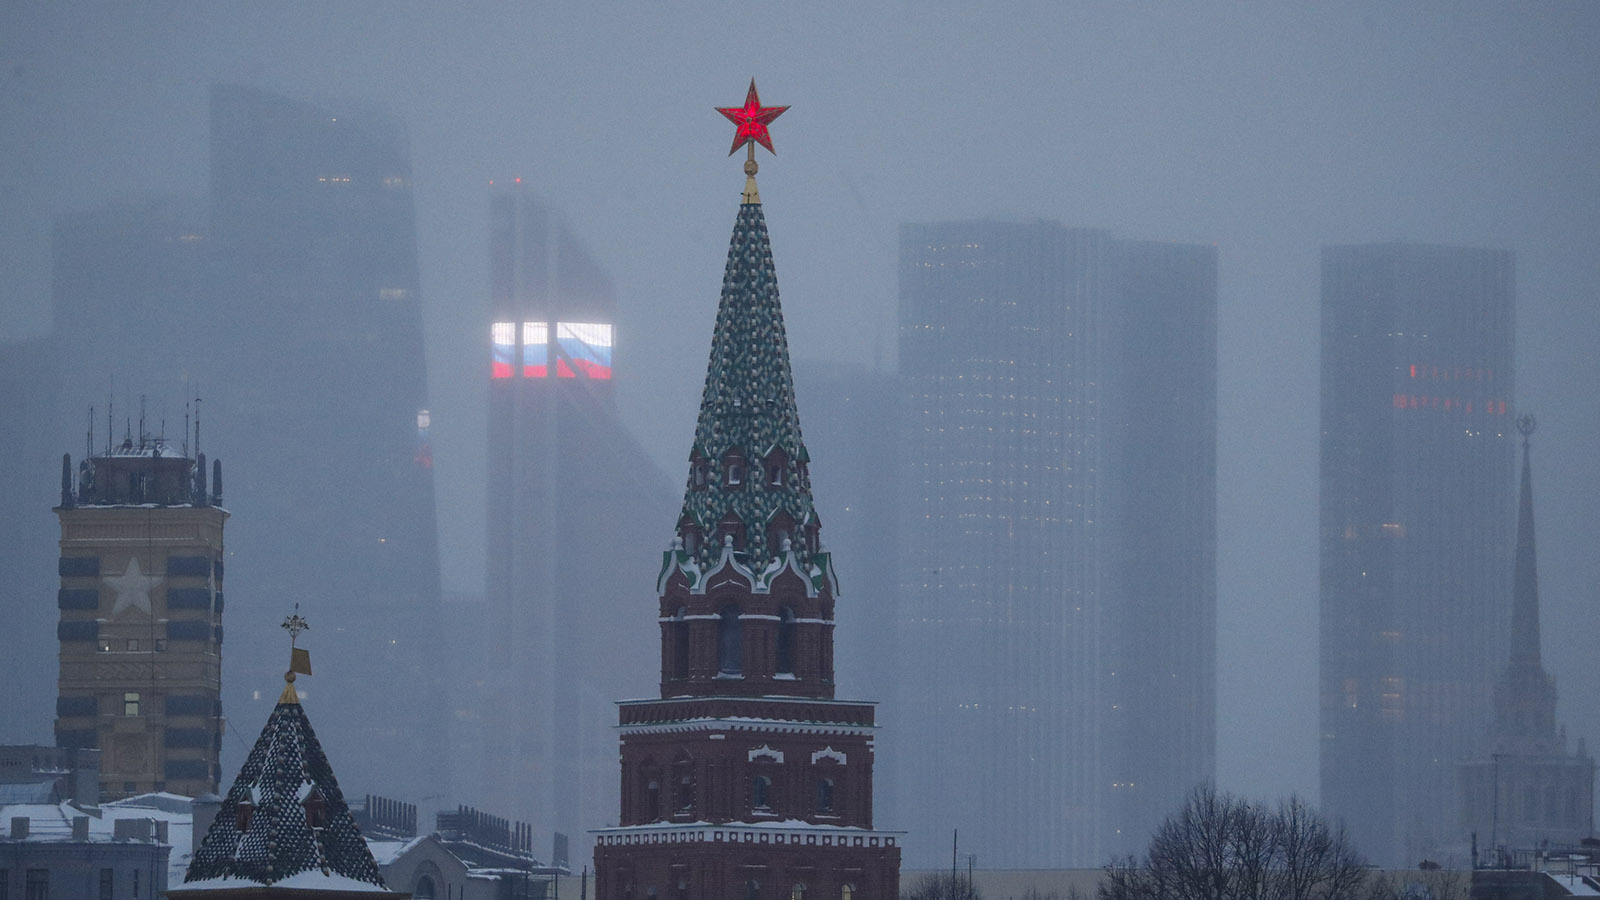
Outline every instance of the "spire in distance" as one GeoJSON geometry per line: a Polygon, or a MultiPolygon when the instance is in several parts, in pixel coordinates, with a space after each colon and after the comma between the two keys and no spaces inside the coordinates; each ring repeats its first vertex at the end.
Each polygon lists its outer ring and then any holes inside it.
{"type": "Polygon", "coordinates": [[[1511,644],[1511,664],[1513,668],[1524,667],[1542,671],[1538,584],[1536,561],[1529,439],[1536,428],[1534,416],[1525,414],[1517,419],[1517,427],[1522,436],[1523,459],[1521,473],[1514,568],[1511,644]]]}

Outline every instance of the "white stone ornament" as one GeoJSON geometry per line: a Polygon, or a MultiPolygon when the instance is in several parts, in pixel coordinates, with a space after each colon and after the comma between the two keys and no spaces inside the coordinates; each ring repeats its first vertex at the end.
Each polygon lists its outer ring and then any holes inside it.
{"type": "Polygon", "coordinates": [[[125,573],[118,576],[104,576],[103,581],[116,592],[116,598],[111,617],[119,616],[125,610],[131,608],[141,610],[148,618],[152,612],[150,591],[164,582],[164,577],[144,575],[141,571],[137,556],[129,559],[125,573]]]}

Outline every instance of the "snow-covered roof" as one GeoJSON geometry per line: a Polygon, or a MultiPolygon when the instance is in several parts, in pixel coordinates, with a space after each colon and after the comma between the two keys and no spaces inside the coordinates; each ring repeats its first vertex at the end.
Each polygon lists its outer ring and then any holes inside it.
{"type": "Polygon", "coordinates": [[[178,891],[247,886],[270,886],[333,891],[387,891],[372,853],[356,825],[333,772],[291,683],[286,687],[211,824],[178,891]]]}
{"type": "Polygon", "coordinates": [[[0,805],[15,804],[48,804],[55,793],[56,779],[52,777],[35,782],[5,783],[0,785],[0,805]]]}
{"type": "Polygon", "coordinates": [[[375,840],[367,837],[366,843],[373,856],[375,862],[380,868],[392,864],[401,856],[419,843],[426,839],[425,835],[405,840],[375,840]]]}

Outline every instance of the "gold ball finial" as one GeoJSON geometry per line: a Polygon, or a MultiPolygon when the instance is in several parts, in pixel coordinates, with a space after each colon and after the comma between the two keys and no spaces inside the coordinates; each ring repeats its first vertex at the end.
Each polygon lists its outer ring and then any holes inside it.
{"type": "Polygon", "coordinates": [[[756,175],[759,169],[758,164],[754,158],[749,158],[744,164],[744,173],[748,176],[752,177],[756,175]]]}
{"type": "Polygon", "coordinates": [[[296,679],[296,675],[294,671],[291,670],[286,672],[284,677],[286,682],[292,684],[296,679]]]}

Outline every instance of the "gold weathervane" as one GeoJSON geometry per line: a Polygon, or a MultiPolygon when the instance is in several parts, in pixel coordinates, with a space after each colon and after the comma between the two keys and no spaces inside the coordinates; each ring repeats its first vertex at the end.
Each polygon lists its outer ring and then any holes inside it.
{"type": "Polygon", "coordinates": [[[291,635],[291,659],[289,668],[285,675],[286,686],[279,699],[280,703],[298,703],[298,696],[293,686],[297,673],[312,676],[308,650],[295,646],[299,635],[310,627],[304,618],[299,615],[297,602],[295,612],[284,620],[280,625],[291,635]]]}

